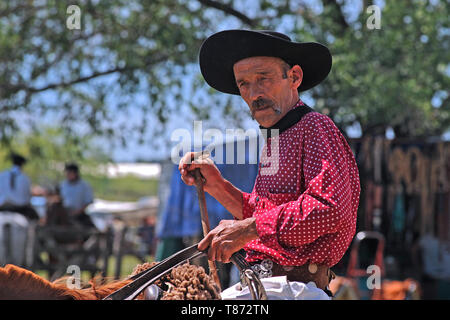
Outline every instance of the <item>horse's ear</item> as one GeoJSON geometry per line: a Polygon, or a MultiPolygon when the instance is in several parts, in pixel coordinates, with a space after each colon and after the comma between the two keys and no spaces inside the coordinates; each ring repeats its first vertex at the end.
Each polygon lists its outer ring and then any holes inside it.
{"type": "Polygon", "coordinates": [[[63,286],[58,286],[53,284],[47,280],[32,272],[14,265],[8,264],[4,268],[0,268],[0,300],[52,300],[71,299],[71,297],[63,286]]]}

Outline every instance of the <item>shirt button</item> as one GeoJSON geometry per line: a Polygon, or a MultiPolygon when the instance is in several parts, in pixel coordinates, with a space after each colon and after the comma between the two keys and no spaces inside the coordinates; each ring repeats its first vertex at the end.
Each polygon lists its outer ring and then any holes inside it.
{"type": "Polygon", "coordinates": [[[314,264],[309,264],[308,269],[308,270],[311,274],[315,274],[317,272],[318,268],[318,266],[317,265],[313,263],[314,264]]]}
{"type": "Polygon", "coordinates": [[[256,202],[260,201],[259,200],[259,197],[260,196],[256,197],[256,202]]]}

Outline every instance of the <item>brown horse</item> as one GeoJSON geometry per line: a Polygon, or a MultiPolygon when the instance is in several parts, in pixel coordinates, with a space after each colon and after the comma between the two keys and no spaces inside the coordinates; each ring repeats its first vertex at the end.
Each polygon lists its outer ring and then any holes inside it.
{"type": "Polygon", "coordinates": [[[97,285],[95,279],[90,281],[90,287],[81,289],[71,289],[66,286],[66,278],[61,278],[51,282],[36,274],[28,270],[18,267],[14,265],[8,264],[4,268],[0,268],[0,300],[97,300],[101,299],[132,281],[127,279],[112,282],[107,284],[97,285]]]}
{"type": "MultiPolygon", "coordinates": [[[[115,291],[131,282],[129,278],[121,280],[116,280],[105,284],[106,279],[100,278],[95,278],[90,281],[88,287],[81,289],[74,289],[68,288],[66,284],[68,277],[61,278],[51,282],[36,274],[28,270],[10,264],[0,269],[0,300],[99,300],[104,298],[115,291]]],[[[154,283],[162,290],[162,300],[201,300],[220,299],[220,290],[211,277],[205,271],[202,267],[187,263],[174,268],[167,274],[154,283]]],[[[157,262],[140,264],[134,268],[132,275],[139,273],[157,264],[157,262]]],[[[145,298],[142,292],[136,299],[140,300],[145,298]]]]}

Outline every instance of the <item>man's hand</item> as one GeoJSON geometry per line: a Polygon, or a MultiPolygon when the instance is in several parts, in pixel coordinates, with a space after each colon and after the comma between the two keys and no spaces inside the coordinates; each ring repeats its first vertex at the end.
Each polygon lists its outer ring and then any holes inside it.
{"type": "Polygon", "coordinates": [[[205,250],[209,245],[208,255],[208,259],[212,261],[218,260],[227,264],[232,254],[238,251],[246,245],[249,241],[259,238],[256,229],[255,218],[248,218],[243,220],[222,220],[216,228],[210,231],[202,241],[198,245],[198,250],[205,250]]]}
{"type": "Polygon", "coordinates": [[[207,192],[224,206],[232,215],[238,219],[242,219],[242,192],[228,181],[224,179],[212,159],[204,155],[199,157],[195,157],[201,153],[195,152],[189,152],[184,155],[179,164],[178,168],[181,174],[181,178],[187,185],[191,186],[195,184],[195,179],[192,171],[199,168],[202,176],[205,180],[203,186],[205,192],[207,192]]]}
{"type": "Polygon", "coordinates": [[[199,153],[193,152],[187,152],[180,161],[178,168],[181,174],[181,179],[188,185],[195,185],[195,180],[193,172],[196,168],[200,169],[201,174],[206,181],[204,183],[204,188],[205,192],[211,193],[219,188],[220,188],[220,184],[224,182],[224,180],[220,172],[210,157],[200,157],[194,158],[199,153]]]}

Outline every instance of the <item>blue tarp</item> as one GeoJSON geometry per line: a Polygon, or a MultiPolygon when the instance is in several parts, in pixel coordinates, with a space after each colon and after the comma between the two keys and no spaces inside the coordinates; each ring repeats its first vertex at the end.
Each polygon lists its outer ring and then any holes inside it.
{"type": "MultiPolygon", "coordinates": [[[[200,211],[198,203],[198,198],[195,186],[188,186],[181,180],[178,165],[174,165],[171,179],[170,192],[167,202],[159,218],[157,233],[158,238],[194,236],[202,234],[200,211]]],[[[251,164],[249,160],[249,156],[246,148],[245,164],[237,164],[237,160],[230,164],[216,164],[222,175],[226,179],[239,189],[245,192],[251,192],[253,187],[258,170],[258,164],[251,164]]],[[[218,225],[219,222],[224,219],[233,219],[233,217],[221,204],[207,193],[205,195],[207,208],[211,229],[218,225]]],[[[224,147],[223,155],[224,153],[224,163],[226,158],[226,152],[224,147]]]]}

